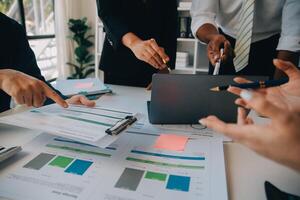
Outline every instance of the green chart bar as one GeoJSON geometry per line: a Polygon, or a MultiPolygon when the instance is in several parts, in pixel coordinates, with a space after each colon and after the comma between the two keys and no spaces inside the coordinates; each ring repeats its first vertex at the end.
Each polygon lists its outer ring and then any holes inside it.
{"type": "Polygon", "coordinates": [[[74,159],[72,158],[61,156],[59,156],[57,157],[48,165],[56,167],[63,168],[67,167],[74,159]]]}
{"type": "Polygon", "coordinates": [[[187,165],[177,164],[168,163],[160,162],[149,160],[140,159],[131,157],[127,157],[126,160],[136,162],[149,164],[153,165],[169,167],[179,168],[194,169],[204,169],[204,166],[187,165]]]}
{"type": "Polygon", "coordinates": [[[164,181],[166,180],[167,176],[167,174],[159,173],[148,171],[147,172],[145,176],[145,179],[156,180],[165,182],[164,181]]]}

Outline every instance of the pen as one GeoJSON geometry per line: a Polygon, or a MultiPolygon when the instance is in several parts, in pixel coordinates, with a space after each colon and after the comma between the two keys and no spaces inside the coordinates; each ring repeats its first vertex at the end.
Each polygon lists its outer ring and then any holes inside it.
{"type": "Polygon", "coordinates": [[[220,58],[216,64],[214,70],[213,75],[218,75],[219,73],[221,63],[221,59],[224,53],[224,49],[222,47],[220,50],[220,58]]]}
{"type": "Polygon", "coordinates": [[[224,86],[218,86],[210,89],[211,91],[215,91],[215,92],[227,90],[228,88],[232,86],[233,87],[237,87],[243,89],[254,89],[263,88],[274,87],[279,86],[288,82],[288,78],[284,78],[284,79],[275,80],[259,81],[250,83],[240,84],[235,84],[224,86]]]}
{"type": "Polygon", "coordinates": [[[164,59],[162,59],[164,63],[167,67],[169,72],[171,71],[171,69],[168,64],[168,62],[164,59]]]}

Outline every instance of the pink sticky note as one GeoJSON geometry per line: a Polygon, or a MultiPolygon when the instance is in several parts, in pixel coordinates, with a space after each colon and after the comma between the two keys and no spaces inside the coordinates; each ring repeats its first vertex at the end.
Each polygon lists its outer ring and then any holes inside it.
{"type": "Polygon", "coordinates": [[[87,89],[92,88],[94,83],[92,82],[88,82],[86,83],[77,83],[75,84],[75,88],[80,89],[87,89]]]}
{"type": "Polygon", "coordinates": [[[159,136],[159,137],[156,141],[154,148],[161,149],[176,151],[184,151],[186,143],[187,143],[188,139],[188,137],[179,135],[165,134],[163,134],[159,136]]]}

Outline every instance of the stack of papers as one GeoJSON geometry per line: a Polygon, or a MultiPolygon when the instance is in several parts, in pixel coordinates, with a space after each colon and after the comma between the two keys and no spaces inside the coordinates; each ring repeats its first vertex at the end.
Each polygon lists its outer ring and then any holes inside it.
{"type": "Polygon", "coordinates": [[[176,55],[176,68],[184,68],[189,66],[189,53],[187,52],[177,52],[176,55]]]}
{"type": "Polygon", "coordinates": [[[77,94],[90,95],[94,95],[108,93],[112,91],[102,82],[99,79],[95,78],[89,78],[85,79],[81,79],[63,80],[58,80],[56,81],[56,85],[53,86],[58,90],[64,95],[69,97],[77,94]]]}
{"type": "Polygon", "coordinates": [[[0,118],[0,122],[6,124],[44,131],[53,134],[73,139],[82,142],[105,148],[117,139],[119,135],[115,136],[107,135],[106,130],[116,125],[116,124],[127,116],[134,116],[135,114],[126,111],[96,106],[91,108],[77,105],[71,105],[67,108],[63,108],[56,104],[34,109],[24,112],[0,118]]]}

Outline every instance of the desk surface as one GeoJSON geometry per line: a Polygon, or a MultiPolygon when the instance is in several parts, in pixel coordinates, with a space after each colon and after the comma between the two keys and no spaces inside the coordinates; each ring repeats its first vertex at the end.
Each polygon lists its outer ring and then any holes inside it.
{"type": "MultiPolygon", "coordinates": [[[[225,143],[224,146],[226,167],[229,199],[232,200],[262,200],[266,199],[264,189],[264,181],[268,180],[269,181],[281,189],[294,194],[300,195],[300,174],[296,172],[264,158],[258,155],[246,148],[236,143],[225,143]]],[[[135,112],[147,113],[146,101],[150,99],[150,93],[141,88],[137,88],[120,86],[111,86],[115,94],[103,96],[99,99],[98,103],[104,106],[109,106],[121,108],[135,112]]],[[[40,132],[3,125],[0,125],[0,145],[7,146],[11,144],[18,145],[24,145],[40,133],[40,132]]],[[[0,165],[0,174],[6,173],[7,169],[5,162],[4,164],[0,165]]]]}

